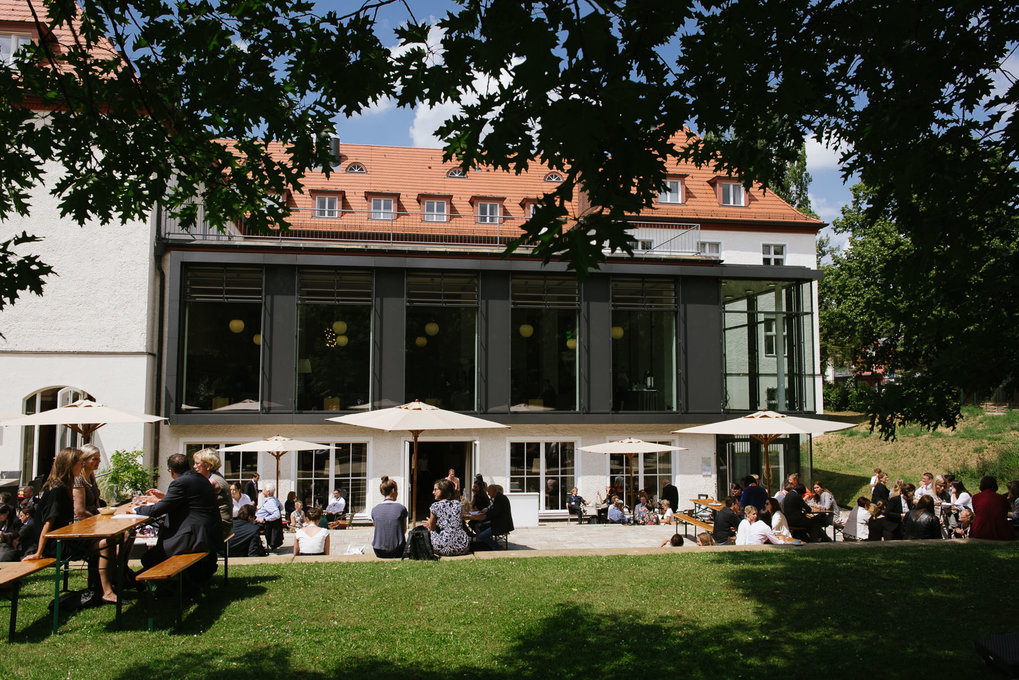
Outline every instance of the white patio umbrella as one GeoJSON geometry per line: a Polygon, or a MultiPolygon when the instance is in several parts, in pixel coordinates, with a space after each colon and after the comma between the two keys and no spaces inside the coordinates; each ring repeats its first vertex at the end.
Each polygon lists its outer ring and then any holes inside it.
{"type": "Polygon", "coordinates": [[[389,408],[327,418],[328,421],[386,431],[408,431],[413,437],[412,470],[412,521],[416,521],[416,510],[419,436],[423,431],[440,430],[460,430],[508,428],[509,426],[460,413],[446,410],[416,400],[413,402],[389,408]]]}
{"type": "Polygon", "coordinates": [[[771,492],[770,444],[779,437],[795,434],[818,434],[852,428],[854,424],[837,422],[828,420],[796,417],[770,411],[760,411],[741,417],[709,424],[691,427],[673,431],[682,434],[724,434],[750,436],[764,444],[764,474],[765,486],[770,498],[771,492]]]}
{"type": "Polygon", "coordinates": [[[657,453],[671,451],[686,450],[685,447],[672,446],[654,443],[632,438],[627,438],[602,444],[580,447],[580,451],[608,454],[622,454],[626,456],[629,463],[630,473],[630,502],[633,506],[634,489],[633,477],[634,473],[633,458],[636,454],[651,453],[657,453]]]}
{"type": "Polygon", "coordinates": [[[64,425],[81,435],[86,442],[90,442],[95,431],[106,424],[143,423],[165,421],[164,417],[120,410],[89,400],[83,399],[61,407],[29,415],[18,416],[0,422],[0,426],[8,427],[23,426],[64,425]]]}
{"type": "Polygon", "coordinates": [[[299,440],[279,435],[265,439],[224,447],[222,451],[233,451],[266,452],[272,455],[276,461],[276,489],[279,493],[280,461],[282,456],[291,451],[326,450],[335,448],[329,445],[299,440]]]}

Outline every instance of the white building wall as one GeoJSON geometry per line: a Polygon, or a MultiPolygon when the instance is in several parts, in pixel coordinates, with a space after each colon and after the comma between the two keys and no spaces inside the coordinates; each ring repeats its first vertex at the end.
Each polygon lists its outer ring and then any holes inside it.
{"type": "MultiPolygon", "coordinates": [[[[59,214],[55,199],[39,187],[32,193],[30,217],[13,217],[0,224],[0,241],[24,231],[42,237],[43,241],[18,247],[18,254],[36,253],[55,270],[46,280],[42,297],[26,293],[0,313],[0,376],[0,415],[22,414],[25,397],[49,387],[72,386],[86,391],[109,406],[137,411],[153,409],[152,398],[156,282],[153,258],[154,226],[147,220],[107,225],[91,224],[81,227],[59,214]]],[[[98,431],[96,440],[105,451],[146,446],[145,428],[134,426],[108,426],[98,431]]],[[[21,429],[3,432],[0,447],[0,470],[21,468],[21,429]]],[[[44,186],[53,184],[59,166],[51,166],[44,186]]]]}
{"type": "Polygon", "coordinates": [[[711,229],[702,225],[700,237],[702,241],[713,242],[720,242],[720,258],[724,264],[762,265],[762,245],[767,244],[786,245],[786,265],[806,267],[812,269],[816,269],[816,235],[797,233],[736,231],[711,229]]]}

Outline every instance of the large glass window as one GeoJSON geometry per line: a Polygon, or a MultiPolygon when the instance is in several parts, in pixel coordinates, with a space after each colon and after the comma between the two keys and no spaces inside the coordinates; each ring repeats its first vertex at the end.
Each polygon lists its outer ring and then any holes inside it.
{"type": "Polygon", "coordinates": [[[304,411],[341,411],[369,403],[372,303],[372,276],[370,272],[354,270],[314,269],[300,269],[298,277],[297,409],[304,411]]]}
{"type": "Polygon", "coordinates": [[[538,442],[510,442],[510,493],[538,493],[540,497],[540,511],[565,509],[565,496],[575,484],[575,451],[573,442],[540,441],[538,442]]]}
{"type": "Polygon", "coordinates": [[[767,409],[783,411],[812,411],[815,403],[814,390],[813,328],[811,286],[810,282],[796,282],[745,280],[723,280],[725,374],[726,386],[725,408],[729,410],[748,410],[767,409]]]}
{"type": "MultiPolygon", "coordinates": [[[[665,482],[672,480],[672,451],[655,453],[647,453],[635,455],[630,460],[625,454],[610,454],[610,467],[609,486],[616,495],[623,499],[626,506],[632,509],[636,500],[631,498],[631,461],[632,459],[633,492],[638,495],[642,490],[652,497],[659,497],[665,482]]],[[[655,441],[655,443],[671,446],[671,441],[655,441]]]]}
{"type": "Polygon", "coordinates": [[[406,342],[405,359],[405,385],[407,401],[418,400],[451,410],[475,411],[478,291],[476,274],[429,272],[407,274],[406,342]]]}
{"type": "Polygon", "coordinates": [[[189,266],[184,273],[184,290],[183,339],[180,378],[183,398],[177,409],[186,412],[197,410],[259,411],[259,400],[263,273],[261,268],[213,266],[189,266]]]}
{"type": "Polygon", "coordinates": [[[367,504],[367,444],[363,442],[336,443],[332,450],[326,448],[310,451],[297,452],[298,460],[297,497],[307,505],[312,505],[324,508],[328,503],[334,489],[339,489],[347,502],[347,512],[357,513],[364,512],[367,504]]]}
{"type": "Polygon", "coordinates": [[[612,279],[612,329],[613,411],[676,411],[676,285],[673,279],[638,278],[618,277],[612,279]]]}
{"type": "Polygon", "coordinates": [[[573,277],[515,276],[512,281],[511,382],[511,411],[577,410],[577,368],[578,344],[577,323],[579,306],[578,283],[573,277]]]}
{"type": "MultiPolygon", "coordinates": [[[[194,442],[185,444],[184,453],[188,459],[189,463],[193,461],[193,455],[203,449],[210,448],[217,451],[221,461],[220,473],[228,483],[238,482],[243,486],[258,469],[258,452],[250,451],[222,451],[223,447],[230,446],[230,443],[214,442],[207,442],[199,443],[194,442]]],[[[253,498],[253,503],[258,500],[253,498]]]]}

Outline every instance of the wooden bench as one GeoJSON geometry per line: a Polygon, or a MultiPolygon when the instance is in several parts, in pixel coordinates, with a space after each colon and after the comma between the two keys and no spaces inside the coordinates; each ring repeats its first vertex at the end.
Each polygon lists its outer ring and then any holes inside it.
{"type": "Polygon", "coordinates": [[[147,589],[147,596],[148,630],[153,632],[153,617],[152,613],[153,601],[153,584],[157,582],[164,582],[177,577],[177,606],[176,627],[180,627],[182,621],[183,605],[183,572],[207,557],[208,553],[201,552],[176,555],[170,557],[151,568],[143,572],[136,577],[137,581],[146,583],[147,589]]]}
{"type": "Polygon", "coordinates": [[[8,642],[12,642],[16,628],[17,611],[21,585],[21,581],[24,577],[49,567],[56,562],[55,558],[44,558],[44,559],[13,563],[0,569],[0,591],[7,593],[11,603],[11,609],[8,642]]]}
{"type": "Polygon", "coordinates": [[[713,531],[713,524],[684,513],[673,513],[673,520],[677,523],[676,532],[678,534],[678,523],[681,522],[684,524],[684,536],[689,537],[689,526],[693,525],[710,533],[713,531]]]}
{"type": "Polygon", "coordinates": [[[224,571],[223,586],[228,585],[228,574],[229,552],[229,546],[230,540],[236,535],[232,532],[224,538],[224,551],[223,555],[224,561],[224,571]]]}

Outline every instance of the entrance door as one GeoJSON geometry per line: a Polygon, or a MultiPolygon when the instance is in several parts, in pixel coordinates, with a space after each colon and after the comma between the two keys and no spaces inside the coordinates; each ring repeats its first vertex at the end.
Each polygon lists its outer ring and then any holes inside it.
{"type": "MultiPolygon", "coordinates": [[[[432,490],[435,481],[446,477],[449,470],[453,469],[461,481],[461,489],[465,484],[469,491],[473,473],[472,456],[475,444],[471,441],[420,441],[418,452],[418,479],[419,489],[416,499],[416,516],[418,520],[427,518],[430,506],[433,501],[432,490]]],[[[413,473],[411,466],[413,451],[413,441],[407,443],[408,506],[414,502],[413,473]]]]}

